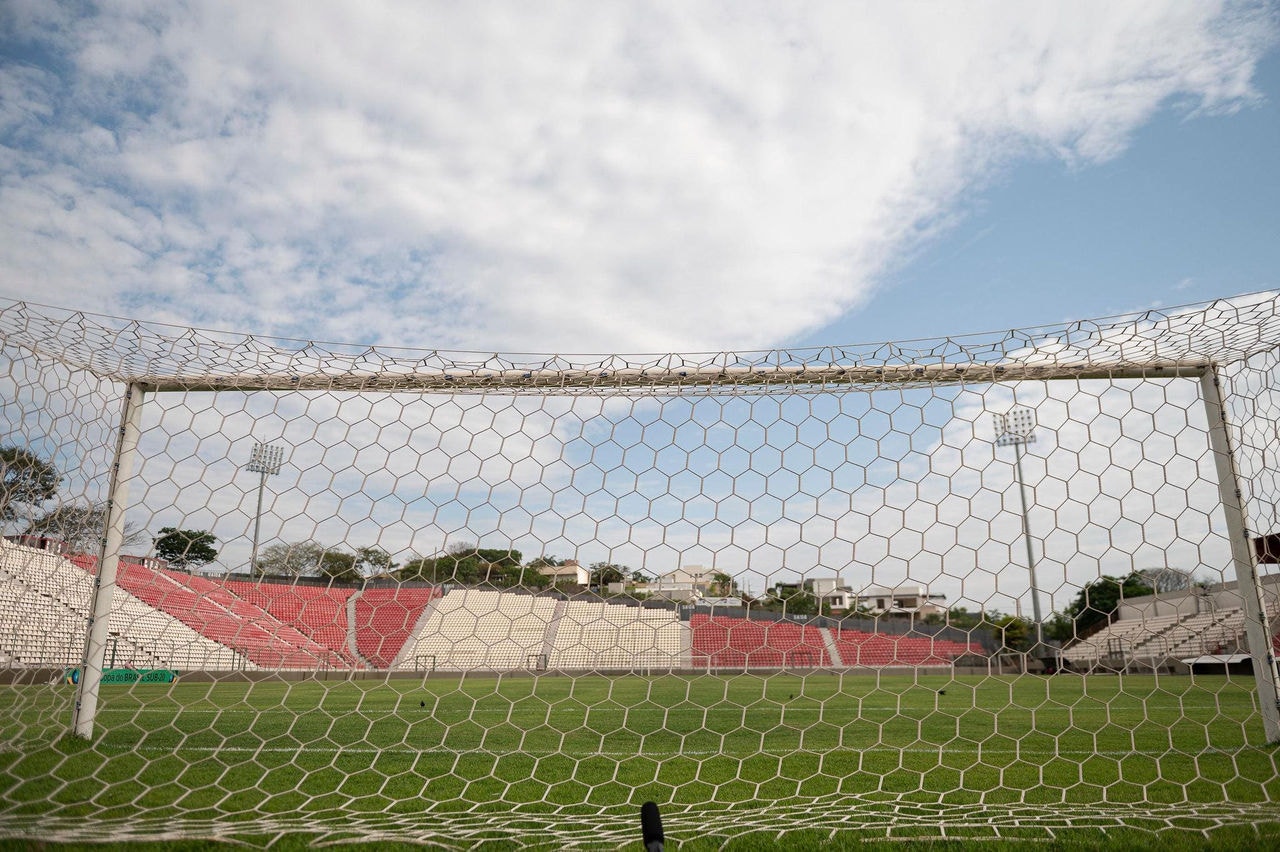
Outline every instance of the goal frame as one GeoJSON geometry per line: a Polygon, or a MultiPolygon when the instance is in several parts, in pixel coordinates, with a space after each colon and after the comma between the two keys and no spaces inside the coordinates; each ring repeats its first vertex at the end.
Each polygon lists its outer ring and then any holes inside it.
{"type": "Polygon", "coordinates": [[[973,345],[962,339],[766,351],[647,355],[545,355],[418,351],[277,339],[113,319],[20,302],[0,307],[0,333],[9,345],[123,388],[105,496],[106,516],[92,588],[82,664],[71,726],[76,736],[92,739],[122,546],[130,482],[137,460],[146,400],[153,395],[200,392],[265,392],[275,394],[308,391],[432,394],[660,397],[691,395],[813,394],[1025,382],[1192,379],[1197,382],[1205,413],[1214,477],[1253,660],[1260,712],[1267,740],[1280,743],[1280,678],[1244,501],[1245,489],[1224,393],[1224,370],[1259,354],[1274,356],[1280,336],[1280,292],[1268,292],[1106,319],[1011,331],[973,345]]]}
{"type": "MultiPolygon", "coordinates": [[[[1238,470],[1233,456],[1218,367],[1214,364],[1155,363],[1123,369],[1056,365],[1051,374],[1028,365],[1016,370],[999,365],[959,364],[881,367],[780,368],[772,373],[760,370],[637,370],[590,374],[585,371],[516,371],[427,374],[415,381],[362,379],[362,390],[434,392],[519,391],[611,387],[700,388],[728,383],[737,386],[802,386],[808,391],[908,383],[938,384],[1130,378],[1197,378],[1206,415],[1219,497],[1227,529],[1232,563],[1245,615],[1246,633],[1250,649],[1266,648],[1264,654],[1251,651],[1262,722],[1268,743],[1280,743],[1280,674],[1269,637],[1272,633],[1248,531],[1238,470]]],[[[148,393],[231,390],[290,391],[313,389],[334,389],[334,385],[280,375],[236,378],[194,386],[188,382],[129,382],[123,396],[116,444],[107,497],[108,517],[90,604],[91,612],[71,728],[78,737],[92,740],[109,636],[109,619],[124,534],[124,512],[128,502],[128,483],[138,449],[142,406],[148,393]]]]}

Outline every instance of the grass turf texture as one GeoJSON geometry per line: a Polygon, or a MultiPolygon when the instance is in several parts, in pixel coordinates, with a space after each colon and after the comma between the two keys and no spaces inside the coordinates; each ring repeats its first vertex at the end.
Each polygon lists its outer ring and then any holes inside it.
{"type": "Polygon", "coordinates": [[[224,841],[277,846],[403,841],[500,850],[544,836],[547,848],[617,848],[638,841],[638,808],[646,799],[660,803],[671,845],[684,849],[836,849],[873,839],[914,846],[944,840],[996,843],[1018,838],[1077,848],[1178,836],[1183,847],[1280,840],[1280,782],[1275,751],[1264,742],[1251,678],[1095,676],[1017,677],[814,675],[433,677],[427,679],[104,686],[94,742],[67,736],[73,687],[0,687],[0,836],[15,841],[224,841]]]}

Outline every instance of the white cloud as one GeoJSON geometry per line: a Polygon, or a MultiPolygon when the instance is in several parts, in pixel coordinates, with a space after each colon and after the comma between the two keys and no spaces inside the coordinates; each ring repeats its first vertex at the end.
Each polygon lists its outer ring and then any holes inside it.
{"type": "Polygon", "coordinates": [[[0,293],[82,307],[255,331],[457,348],[660,351],[769,345],[822,325],[868,298],[885,263],[950,217],[959,194],[1018,157],[1051,155],[1082,165],[1117,155],[1134,129],[1171,98],[1185,99],[1188,110],[1232,108],[1249,99],[1252,68],[1271,36],[1265,13],[1229,4],[967,4],[785,7],[714,4],[417,5],[413,4],[193,3],[185,7],[142,2],[79,20],[42,4],[12,4],[9,39],[30,48],[30,60],[0,64],[0,293]]]}

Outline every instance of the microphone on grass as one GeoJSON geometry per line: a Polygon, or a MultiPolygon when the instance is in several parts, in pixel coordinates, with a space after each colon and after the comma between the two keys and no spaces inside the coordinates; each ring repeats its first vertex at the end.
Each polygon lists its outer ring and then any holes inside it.
{"type": "Polygon", "coordinates": [[[656,803],[649,801],[643,804],[640,812],[643,841],[645,845],[646,852],[664,852],[664,835],[660,813],[656,803]]]}

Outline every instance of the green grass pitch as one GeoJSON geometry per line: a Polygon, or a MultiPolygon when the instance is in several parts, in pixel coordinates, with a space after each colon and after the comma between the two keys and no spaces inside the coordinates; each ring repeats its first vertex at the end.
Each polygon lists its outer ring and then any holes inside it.
{"type": "Polygon", "coordinates": [[[70,686],[0,686],[0,839],[15,843],[166,842],[173,848],[198,848],[219,841],[302,849],[315,845],[403,842],[445,848],[640,848],[637,809],[647,799],[661,805],[671,849],[861,849],[867,840],[904,845],[1032,840],[1044,845],[1148,844],[1157,831],[1190,847],[1280,842],[1280,760],[1263,738],[1252,678],[1099,676],[1011,677],[815,673],[811,674],[603,676],[435,676],[421,679],[104,686],[93,743],[67,735],[74,693],[70,686]]]}

